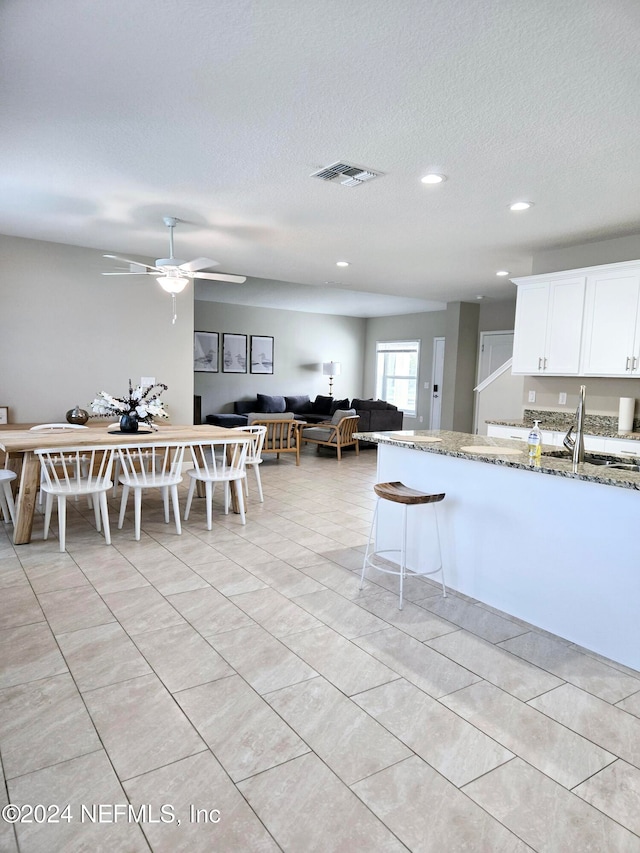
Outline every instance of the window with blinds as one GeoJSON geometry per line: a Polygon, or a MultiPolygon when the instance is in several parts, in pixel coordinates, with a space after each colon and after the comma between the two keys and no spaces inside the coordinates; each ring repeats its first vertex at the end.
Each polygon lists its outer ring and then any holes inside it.
{"type": "Polygon", "coordinates": [[[376,343],[376,397],[397,406],[405,414],[410,417],[417,417],[417,395],[419,352],[419,341],[387,341],[376,343]]]}

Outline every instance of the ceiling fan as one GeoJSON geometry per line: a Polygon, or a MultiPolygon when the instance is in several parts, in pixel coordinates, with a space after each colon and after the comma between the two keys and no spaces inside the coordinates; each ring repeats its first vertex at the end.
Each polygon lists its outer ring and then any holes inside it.
{"type": "Polygon", "coordinates": [[[106,254],[102,257],[118,260],[142,268],[138,270],[126,269],[103,272],[102,275],[150,275],[155,276],[157,281],[165,291],[171,294],[173,302],[173,324],[176,320],[176,295],[183,290],[190,280],[199,279],[237,283],[242,283],[246,282],[246,277],[230,274],[205,272],[201,271],[219,264],[210,258],[200,257],[190,261],[184,261],[174,257],[173,230],[179,220],[175,217],[163,217],[163,221],[169,230],[169,257],[157,259],[153,265],[111,254],[106,254]]]}
{"type": "Polygon", "coordinates": [[[243,283],[247,280],[245,276],[200,271],[218,265],[218,262],[209,258],[200,257],[190,261],[184,261],[174,257],[173,230],[178,222],[177,217],[163,217],[163,221],[169,230],[169,257],[157,259],[153,265],[112,254],[106,254],[102,257],[116,260],[146,268],[137,272],[131,269],[103,272],[102,275],[138,275],[143,274],[155,276],[159,284],[168,292],[173,294],[180,293],[191,279],[201,279],[239,283],[243,283]]]}

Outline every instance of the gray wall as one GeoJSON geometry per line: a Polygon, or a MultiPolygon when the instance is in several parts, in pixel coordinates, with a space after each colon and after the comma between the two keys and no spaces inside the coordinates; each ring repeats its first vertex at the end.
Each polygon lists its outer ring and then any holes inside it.
{"type": "Polygon", "coordinates": [[[516,288],[513,284],[513,297],[508,300],[485,300],[479,303],[480,307],[478,326],[478,332],[501,331],[510,331],[514,329],[516,300],[516,288]]]}
{"type": "Polygon", "coordinates": [[[317,394],[328,395],[329,379],[322,374],[321,362],[332,361],[341,362],[341,374],[334,378],[333,395],[336,399],[362,397],[366,319],[251,307],[197,300],[194,307],[195,329],[205,331],[274,336],[274,374],[195,373],[194,393],[202,396],[202,416],[218,412],[231,412],[233,400],[254,398],[257,393],[284,395],[308,394],[312,400],[317,394]]]}
{"type": "MultiPolygon", "coordinates": [[[[366,319],[238,306],[194,300],[191,285],[178,298],[178,321],[171,324],[171,298],[149,277],[102,277],[107,265],[98,250],[0,235],[2,274],[0,281],[0,406],[8,406],[11,423],[62,421],[67,410],[77,404],[86,408],[100,389],[121,397],[126,392],[128,379],[138,382],[141,376],[152,376],[170,386],[163,398],[169,406],[172,423],[192,423],[193,392],[202,395],[202,413],[231,410],[232,401],[261,394],[328,394],[328,379],[321,374],[321,362],[332,360],[342,363],[342,374],[334,380],[334,397],[374,396],[375,390],[375,345],[377,340],[416,339],[421,341],[417,419],[407,419],[406,428],[423,427],[429,422],[431,393],[423,388],[431,379],[434,337],[446,334],[446,311],[366,319]],[[275,342],[275,374],[193,374],[193,329],[274,336],[275,342]]],[[[509,328],[510,304],[488,303],[480,306],[480,330],[509,328]]]]}
{"type": "Polygon", "coordinates": [[[137,384],[142,376],[153,376],[170,387],[163,397],[169,407],[172,423],[192,423],[193,403],[193,290],[190,285],[178,298],[178,321],[172,326],[171,298],[149,277],[104,277],[99,273],[107,267],[101,251],[0,235],[1,274],[0,279],[0,405],[7,405],[12,423],[64,421],[66,411],[77,404],[85,409],[98,391],[104,390],[118,397],[126,394],[129,377],[137,384]]]}
{"type": "Polygon", "coordinates": [[[479,304],[475,303],[456,302],[447,304],[446,319],[446,332],[441,424],[441,428],[469,433],[473,433],[474,390],[477,371],[479,304]]]}
{"type": "Polygon", "coordinates": [[[376,342],[398,340],[420,340],[420,355],[417,402],[417,418],[404,418],[404,427],[411,430],[428,427],[431,405],[431,390],[424,390],[424,382],[431,383],[433,364],[433,337],[445,337],[446,311],[439,311],[379,318],[371,318],[367,321],[364,382],[364,398],[375,396],[375,362],[376,342]]]}
{"type": "Polygon", "coordinates": [[[575,269],[588,266],[626,261],[636,260],[640,258],[640,233],[620,238],[578,244],[566,247],[538,251],[533,255],[532,274],[552,272],[575,269]]]}

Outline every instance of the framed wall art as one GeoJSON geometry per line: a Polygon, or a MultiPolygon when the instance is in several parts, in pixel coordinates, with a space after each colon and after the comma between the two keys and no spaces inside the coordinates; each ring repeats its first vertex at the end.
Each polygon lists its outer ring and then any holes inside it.
{"type": "Polygon", "coordinates": [[[237,334],[223,333],[222,354],[222,371],[226,373],[247,373],[247,335],[237,334]]]}
{"type": "Polygon", "coordinates": [[[274,338],[271,336],[263,336],[251,335],[250,340],[250,373],[274,374],[274,338]]]}
{"type": "Polygon", "coordinates": [[[202,331],[194,331],[194,372],[208,372],[217,373],[219,369],[219,337],[218,333],[202,331]]]}

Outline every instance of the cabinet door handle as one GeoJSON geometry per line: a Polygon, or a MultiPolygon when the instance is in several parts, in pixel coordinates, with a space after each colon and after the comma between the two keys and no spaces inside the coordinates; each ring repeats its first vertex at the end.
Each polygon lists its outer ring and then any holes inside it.
{"type": "Polygon", "coordinates": [[[633,357],[632,362],[632,370],[635,370],[637,367],[638,358],[637,357],[633,357]]]}
{"type": "Polygon", "coordinates": [[[626,360],[626,364],[625,371],[629,371],[630,369],[630,362],[631,358],[627,356],[626,360]]]}
{"type": "Polygon", "coordinates": [[[538,370],[541,370],[542,360],[542,359],[540,356],[538,359],[538,370]]]}
{"type": "Polygon", "coordinates": [[[543,369],[545,369],[546,371],[547,365],[547,357],[543,358],[543,369]]]}

